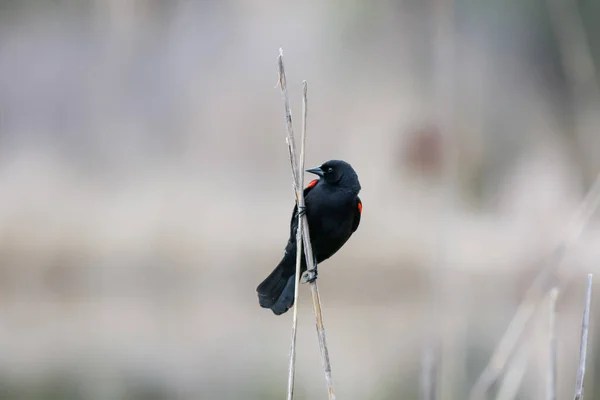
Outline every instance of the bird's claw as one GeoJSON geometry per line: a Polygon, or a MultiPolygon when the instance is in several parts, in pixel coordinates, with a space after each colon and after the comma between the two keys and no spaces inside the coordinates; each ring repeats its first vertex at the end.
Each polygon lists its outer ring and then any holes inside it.
{"type": "Polygon", "coordinates": [[[304,283],[310,283],[314,282],[317,278],[318,276],[318,272],[316,268],[314,270],[310,270],[306,271],[303,275],[304,283]]]}
{"type": "Polygon", "coordinates": [[[296,217],[301,217],[305,215],[306,215],[306,207],[304,206],[300,206],[302,207],[298,207],[296,214],[296,217]]]}

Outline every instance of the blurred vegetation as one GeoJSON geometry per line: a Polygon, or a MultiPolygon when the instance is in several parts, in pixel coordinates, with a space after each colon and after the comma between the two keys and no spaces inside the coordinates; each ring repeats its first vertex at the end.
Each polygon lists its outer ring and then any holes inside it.
{"type": "MultiPolygon", "coordinates": [[[[451,15],[440,14],[434,0],[366,1],[313,0],[292,5],[279,2],[120,0],[0,0],[0,328],[0,399],[277,399],[284,397],[290,318],[276,318],[257,306],[254,289],[282,253],[292,200],[283,134],[282,105],[274,88],[276,50],[283,45],[293,97],[302,79],[309,80],[309,165],[332,157],[348,159],[359,170],[365,212],[359,233],[319,274],[334,375],[339,399],[418,399],[419,353],[425,333],[438,328],[456,354],[457,369],[443,372],[458,382],[442,398],[463,399],[484,367],[543,258],[564,233],[566,222],[600,167],[598,129],[580,130],[580,114],[546,0],[483,1],[455,0],[451,15]],[[445,126],[436,107],[444,68],[452,69],[450,102],[454,123],[445,126]],[[436,290],[448,320],[433,328],[424,322],[436,290]],[[443,170],[450,148],[457,150],[457,172],[446,199],[443,170]],[[453,49],[451,60],[437,54],[445,38],[453,49]],[[435,243],[444,226],[447,208],[451,232],[435,243]],[[435,34],[443,21],[450,27],[447,38],[435,34]]],[[[323,396],[324,387],[308,298],[301,299],[297,400],[323,396]]],[[[560,395],[571,395],[582,298],[578,284],[571,284],[560,307],[560,395]]],[[[600,1],[577,1],[597,72],[600,61],[600,1]]],[[[598,228],[595,224],[570,259],[576,272],[598,269],[598,228]]],[[[518,398],[529,399],[539,392],[544,359],[537,352],[518,398]]],[[[590,362],[585,400],[598,399],[596,359],[590,362]]],[[[599,111],[592,113],[592,127],[600,125],[599,111]]]]}

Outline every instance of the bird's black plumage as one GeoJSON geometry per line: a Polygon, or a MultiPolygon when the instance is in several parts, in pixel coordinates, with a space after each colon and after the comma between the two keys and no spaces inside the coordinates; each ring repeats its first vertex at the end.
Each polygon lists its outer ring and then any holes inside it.
{"type": "MultiPolygon", "coordinates": [[[[337,160],[331,160],[318,167],[306,171],[319,175],[320,179],[314,180],[304,189],[305,205],[312,247],[317,264],[329,258],[342,247],[359,226],[362,208],[362,204],[358,195],[361,189],[357,174],[348,162],[337,160]]],[[[257,288],[257,292],[260,306],[264,308],[270,308],[277,316],[284,313],[294,304],[296,249],[297,207],[295,205],[290,224],[290,235],[283,258],[274,270],[257,288]]],[[[301,274],[307,269],[303,249],[301,269],[301,274]]]]}

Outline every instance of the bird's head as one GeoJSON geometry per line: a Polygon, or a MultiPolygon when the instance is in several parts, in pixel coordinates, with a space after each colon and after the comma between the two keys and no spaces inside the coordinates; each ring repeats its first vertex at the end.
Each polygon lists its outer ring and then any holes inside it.
{"type": "Polygon", "coordinates": [[[357,174],[349,163],[341,160],[330,160],[317,167],[306,170],[306,172],[312,173],[319,176],[326,184],[338,186],[352,191],[358,193],[361,189],[357,174]]]}

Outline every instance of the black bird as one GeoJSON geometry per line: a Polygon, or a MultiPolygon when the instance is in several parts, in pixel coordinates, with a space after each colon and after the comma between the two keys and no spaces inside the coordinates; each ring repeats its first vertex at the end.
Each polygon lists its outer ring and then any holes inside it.
{"type": "MultiPolygon", "coordinates": [[[[348,162],[338,160],[330,160],[317,167],[306,171],[318,175],[320,179],[312,180],[304,190],[305,208],[301,212],[306,214],[314,256],[317,264],[329,258],[342,247],[359,226],[362,209],[362,204],[358,195],[361,189],[357,174],[348,162]]],[[[277,315],[281,315],[291,308],[294,302],[296,252],[297,208],[295,205],[290,224],[290,235],[282,260],[273,271],[257,288],[257,292],[260,306],[264,308],[269,308],[277,315]]],[[[307,270],[303,245],[302,254],[301,274],[307,270]]],[[[312,279],[316,279],[316,273],[312,279]]]]}

